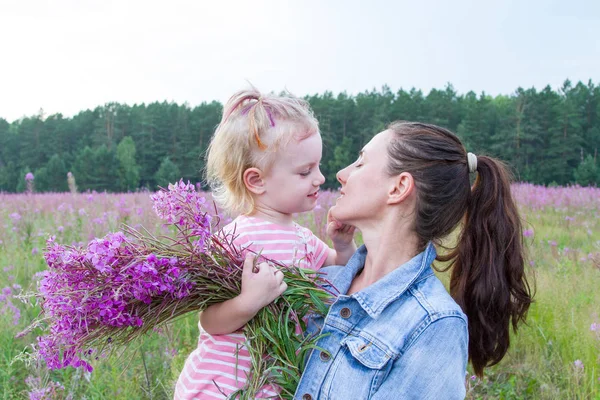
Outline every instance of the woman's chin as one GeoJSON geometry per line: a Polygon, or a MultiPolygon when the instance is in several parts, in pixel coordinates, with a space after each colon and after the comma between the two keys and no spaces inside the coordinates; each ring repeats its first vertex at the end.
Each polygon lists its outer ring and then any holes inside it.
{"type": "Polygon", "coordinates": [[[344,223],[343,218],[343,214],[339,211],[341,211],[340,207],[337,205],[337,201],[336,204],[329,208],[329,213],[331,217],[337,221],[344,223]]]}

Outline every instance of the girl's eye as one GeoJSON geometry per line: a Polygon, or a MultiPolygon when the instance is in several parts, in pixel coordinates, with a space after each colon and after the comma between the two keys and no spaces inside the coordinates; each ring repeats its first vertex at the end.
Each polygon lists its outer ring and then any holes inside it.
{"type": "Polygon", "coordinates": [[[308,171],[300,173],[301,176],[305,177],[309,175],[311,171],[309,169],[308,171]]]}

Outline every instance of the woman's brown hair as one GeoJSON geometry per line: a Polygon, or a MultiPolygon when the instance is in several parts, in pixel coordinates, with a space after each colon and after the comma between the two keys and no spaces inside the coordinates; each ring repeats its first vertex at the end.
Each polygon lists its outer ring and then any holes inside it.
{"type": "Polygon", "coordinates": [[[521,220],[510,190],[510,175],[507,168],[498,160],[485,156],[477,156],[476,178],[472,187],[470,181],[470,169],[465,148],[455,134],[443,128],[433,125],[409,122],[395,122],[388,127],[396,135],[388,149],[389,157],[389,174],[408,172],[413,176],[417,193],[415,228],[422,251],[430,240],[438,244],[462,222],[462,226],[457,245],[446,254],[438,256],[439,261],[448,261],[451,269],[450,293],[468,317],[469,339],[469,358],[477,375],[482,376],[484,368],[498,363],[507,352],[510,342],[510,325],[515,332],[519,323],[524,321],[533,296],[524,269],[524,248],[521,220]]]}

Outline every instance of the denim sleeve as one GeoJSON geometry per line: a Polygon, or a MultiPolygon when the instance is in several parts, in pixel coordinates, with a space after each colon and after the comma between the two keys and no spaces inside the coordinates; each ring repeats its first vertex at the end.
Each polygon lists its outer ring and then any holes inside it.
{"type": "Polygon", "coordinates": [[[468,332],[465,320],[459,317],[447,316],[431,323],[419,336],[406,352],[395,361],[390,372],[376,393],[372,396],[372,400],[403,399],[436,400],[443,399],[452,400],[465,398],[466,392],[465,386],[466,366],[468,358],[468,332]]]}

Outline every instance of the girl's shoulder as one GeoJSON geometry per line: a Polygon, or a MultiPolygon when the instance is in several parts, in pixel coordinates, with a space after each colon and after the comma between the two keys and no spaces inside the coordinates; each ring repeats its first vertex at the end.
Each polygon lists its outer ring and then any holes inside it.
{"type": "Polygon", "coordinates": [[[254,242],[263,244],[270,241],[293,238],[298,237],[298,229],[294,226],[279,225],[269,221],[255,217],[242,215],[237,217],[222,229],[223,234],[233,238],[234,242],[238,246],[254,242]]]}
{"type": "Polygon", "coordinates": [[[222,228],[222,231],[228,234],[236,232],[240,232],[257,231],[268,227],[269,223],[265,221],[253,217],[249,217],[245,215],[239,215],[237,217],[222,228]]]}
{"type": "Polygon", "coordinates": [[[234,230],[239,226],[243,226],[245,223],[247,217],[243,215],[240,215],[235,218],[229,222],[224,226],[220,230],[227,233],[229,233],[234,230]]]}
{"type": "Polygon", "coordinates": [[[298,233],[300,233],[303,238],[307,240],[314,239],[312,238],[317,238],[318,240],[318,236],[317,236],[308,228],[298,224],[299,223],[294,222],[294,225],[298,233]]]}

